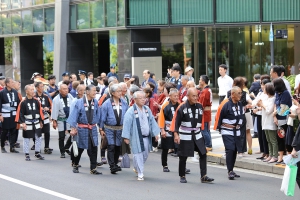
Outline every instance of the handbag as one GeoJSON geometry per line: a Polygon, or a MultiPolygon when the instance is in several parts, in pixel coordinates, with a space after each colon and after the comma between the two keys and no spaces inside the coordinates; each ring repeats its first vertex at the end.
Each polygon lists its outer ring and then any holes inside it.
{"type": "Polygon", "coordinates": [[[282,127],[278,127],[277,133],[279,138],[284,138],[285,136],[285,131],[282,127]]]}
{"type": "Polygon", "coordinates": [[[101,144],[100,148],[102,149],[106,149],[108,145],[108,142],[106,136],[104,136],[104,138],[103,136],[101,140],[101,144]]]}
{"type": "Polygon", "coordinates": [[[293,165],[286,165],[282,182],[280,191],[281,190],[287,196],[294,196],[295,187],[296,183],[296,179],[298,167],[293,165]]]}
{"type": "Polygon", "coordinates": [[[74,157],[77,157],[78,155],[78,148],[76,140],[75,141],[73,135],[72,138],[72,145],[74,157]]]}
{"type": "Polygon", "coordinates": [[[128,154],[126,153],[125,153],[122,158],[120,165],[121,168],[130,168],[130,159],[128,154]]]}

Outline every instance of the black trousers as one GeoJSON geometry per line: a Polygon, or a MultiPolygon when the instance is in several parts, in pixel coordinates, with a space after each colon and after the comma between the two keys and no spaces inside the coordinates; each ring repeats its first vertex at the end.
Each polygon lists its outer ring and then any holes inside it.
{"type": "Polygon", "coordinates": [[[257,123],[257,129],[259,144],[260,148],[260,152],[264,153],[265,154],[269,154],[268,144],[267,141],[266,136],[263,130],[262,129],[262,117],[261,115],[257,115],[256,117],[257,123]]]}
{"type": "MultiPolygon", "coordinates": [[[[46,132],[44,133],[44,137],[45,147],[43,148],[49,148],[50,138],[50,132],[46,132]]],[[[35,145],[35,138],[33,138],[34,143],[35,145]]]]}
{"type": "Polygon", "coordinates": [[[242,150],[241,154],[242,153],[247,152],[247,148],[246,133],[246,124],[245,124],[241,126],[240,131],[240,138],[242,150]]]}
{"type": "Polygon", "coordinates": [[[105,157],[105,149],[101,149],[101,157],[105,157]]]}
{"type": "Polygon", "coordinates": [[[219,104],[221,104],[221,103],[225,98],[225,96],[219,96],[219,104]]]}
{"type": "Polygon", "coordinates": [[[114,166],[118,164],[118,160],[120,155],[120,148],[122,147],[113,145],[108,145],[107,150],[107,156],[108,162],[110,166],[114,166]]]}
{"type": "Polygon", "coordinates": [[[225,150],[226,154],[226,163],[228,171],[228,172],[233,171],[234,165],[235,165],[237,153],[237,149],[233,150],[229,149],[227,149],[225,150]]]}
{"type": "Polygon", "coordinates": [[[155,137],[152,137],[152,146],[156,148],[157,146],[158,148],[158,141],[154,141],[156,140],[155,137]]]}
{"type": "MultiPolygon", "coordinates": [[[[202,155],[196,144],[194,144],[195,148],[195,151],[197,151],[199,155],[200,159],[199,158],[199,163],[201,178],[207,174],[207,156],[206,154],[202,155]]],[[[187,157],[181,156],[179,156],[179,175],[180,177],[185,176],[186,164],[187,157]]]]}
{"type": "Polygon", "coordinates": [[[17,139],[16,136],[17,138],[17,133],[15,128],[11,129],[4,129],[2,130],[1,139],[1,147],[4,147],[5,146],[5,142],[7,138],[7,133],[8,135],[10,146],[10,148],[13,148],[17,139]]]}
{"type": "MultiPolygon", "coordinates": [[[[90,159],[90,169],[92,170],[97,168],[97,150],[98,150],[97,146],[93,146],[91,139],[89,138],[87,153],[90,159]]],[[[85,149],[79,148],[78,149],[78,155],[77,157],[73,157],[74,161],[74,164],[77,165],[79,164],[81,156],[84,150],[85,149]]]]}
{"type": "Polygon", "coordinates": [[[168,150],[170,149],[162,149],[161,158],[162,165],[163,167],[168,166],[167,162],[168,154],[168,150]]]}
{"type": "Polygon", "coordinates": [[[61,154],[65,153],[65,150],[68,150],[71,146],[72,145],[71,138],[73,136],[69,136],[68,140],[67,141],[65,145],[64,143],[65,135],[65,131],[59,131],[59,144],[60,152],[61,154]]]}

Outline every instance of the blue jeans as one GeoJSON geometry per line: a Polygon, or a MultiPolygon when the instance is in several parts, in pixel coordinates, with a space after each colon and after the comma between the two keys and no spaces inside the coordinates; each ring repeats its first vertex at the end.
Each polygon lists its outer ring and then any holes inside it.
{"type": "Polygon", "coordinates": [[[204,137],[205,141],[205,146],[209,148],[212,148],[212,142],[211,135],[210,131],[209,122],[205,122],[204,125],[204,130],[201,131],[204,137]]]}

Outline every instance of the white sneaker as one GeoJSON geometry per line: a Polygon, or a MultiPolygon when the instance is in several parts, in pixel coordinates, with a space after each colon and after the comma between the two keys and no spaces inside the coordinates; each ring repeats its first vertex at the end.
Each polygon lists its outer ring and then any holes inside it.
{"type": "Polygon", "coordinates": [[[154,152],[158,152],[158,148],[156,147],[154,147],[153,150],[154,152]]]}
{"type": "Polygon", "coordinates": [[[144,181],[144,178],[142,177],[138,177],[137,180],[140,181],[144,181]]]}

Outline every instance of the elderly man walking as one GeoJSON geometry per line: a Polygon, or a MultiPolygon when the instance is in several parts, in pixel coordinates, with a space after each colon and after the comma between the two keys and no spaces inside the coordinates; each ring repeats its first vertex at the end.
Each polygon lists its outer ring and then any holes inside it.
{"type": "Polygon", "coordinates": [[[226,163],[228,171],[228,176],[229,180],[233,180],[235,177],[239,178],[240,176],[236,174],[233,170],[236,160],[237,152],[241,152],[242,149],[240,137],[241,133],[240,127],[245,123],[245,112],[242,104],[239,102],[242,96],[242,92],[240,88],[235,85],[231,90],[231,96],[227,103],[225,103],[221,110],[218,122],[218,128],[222,136],[222,137],[226,152],[226,163]]]}
{"type": "Polygon", "coordinates": [[[201,178],[201,183],[206,183],[213,182],[215,179],[207,177],[207,158],[205,145],[204,138],[201,132],[203,109],[202,105],[198,101],[198,92],[196,88],[189,88],[187,94],[188,100],[180,105],[177,109],[172,121],[170,131],[174,133],[174,139],[175,143],[179,144],[178,148],[179,164],[179,174],[181,183],[188,183],[185,177],[186,171],[186,163],[187,157],[194,157],[194,151],[198,152],[200,157],[199,161],[201,178]]]}
{"type": "Polygon", "coordinates": [[[149,150],[152,150],[152,137],[155,137],[157,141],[160,130],[153,116],[149,107],[145,106],[145,93],[141,91],[138,91],[133,94],[133,96],[135,103],[133,106],[129,108],[124,117],[124,124],[127,125],[123,127],[122,136],[126,144],[131,144],[131,148],[133,155],[133,159],[134,171],[139,175],[137,180],[141,181],[144,180],[144,165],[148,157],[149,150]]]}

